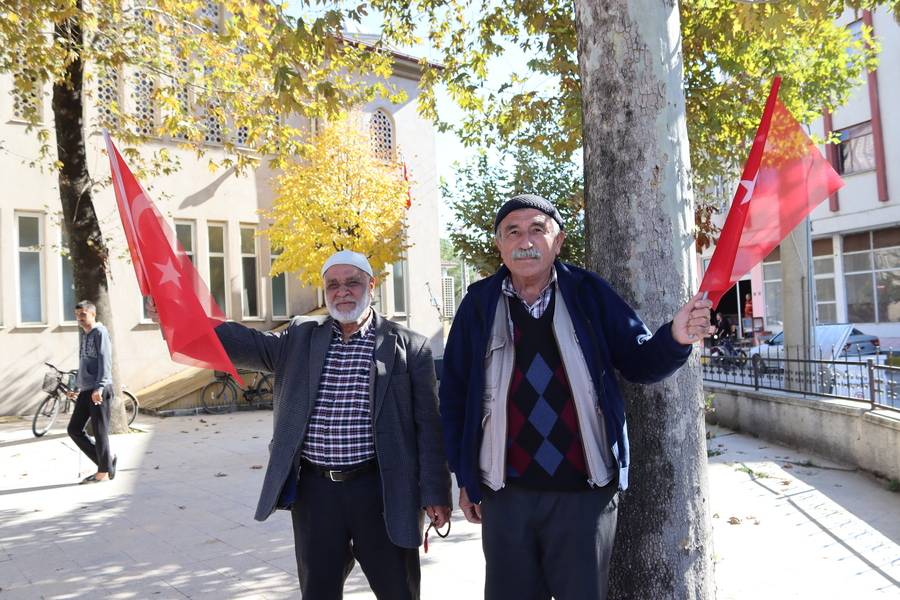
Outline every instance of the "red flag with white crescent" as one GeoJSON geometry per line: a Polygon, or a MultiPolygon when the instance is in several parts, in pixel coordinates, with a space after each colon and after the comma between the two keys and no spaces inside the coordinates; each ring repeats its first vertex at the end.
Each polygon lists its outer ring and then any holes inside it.
{"type": "Polygon", "coordinates": [[[781,78],[775,78],[752,148],[715,250],[700,287],[716,307],[721,298],[737,281],[765,258],[817,206],[844,185],[842,179],[813,143],[800,125],[777,98],[781,78]]]}
{"type": "Polygon", "coordinates": [[[160,324],[173,361],[183,364],[229,372],[238,377],[237,372],[214,331],[214,327],[226,320],[192,262],[181,246],[171,228],[137,181],[113,143],[105,129],[104,136],[109,156],[114,190],[132,261],[142,296],[153,296],[159,314],[160,324]]]}

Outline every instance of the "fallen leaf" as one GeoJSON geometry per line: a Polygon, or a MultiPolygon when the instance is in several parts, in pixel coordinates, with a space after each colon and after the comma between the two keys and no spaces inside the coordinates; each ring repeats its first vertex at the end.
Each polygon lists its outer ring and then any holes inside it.
{"type": "Polygon", "coordinates": [[[157,470],[161,467],[158,466],[155,466],[154,469],[157,470]]]}
{"type": "Polygon", "coordinates": [[[794,467],[790,464],[785,464],[783,468],[787,469],[791,469],[794,467]]]}
{"type": "Polygon", "coordinates": [[[12,458],[17,457],[21,455],[21,453],[17,453],[17,454],[12,455],[12,458]]]}
{"type": "Polygon", "coordinates": [[[190,432],[182,430],[181,433],[185,433],[186,434],[190,432]]]}
{"type": "Polygon", "coordinates": [[[718,513],[714,513],[712,518],[720,518],[718,513]]]}
{"type": "Polygon", "coordinates": [[[22,474],[20,475],[22,476],[28,476],[28,473],[24,473],[22,474]]]}
{"type": "Polygon", "coordinates": [[[220,433],[220,431],[216,431],[213,433],[218,434],[220,433]]]}
{"type": "Polygon", "coordinates": [[[178,506],[176,507],[182,510],[183,510],[187,507],[183,506],[178,506]]]}
{"type": "Polygon", "coordinates": [[[261,469],[264,467],[261,465],[255,465],[250,467],[252,468],[250,469],[261,469]]]}
{"type": "Polygon", "coordinates": [[[207,422],[203,419],[199,419],[199,422],[201,423],[205,423],[207,422]]]}
{"type": "Polygon", "coordinates": [[[215,474],[216,477],[223,477],[227,476],[227,474],[220,472],[215,474]]]}
{"type": "Polygon", "coordinates": [[[733,525],[737,525],[742,523],[741,519],[740,519],[736,517],[732,517],[728,519],[728,523],[733,525]]]}
{"type": "Polygon", "coordinates": [[[790,485],[791,483],[792,482],[788,480],[784,480],[780,483],[783,485],[790,485]]]}

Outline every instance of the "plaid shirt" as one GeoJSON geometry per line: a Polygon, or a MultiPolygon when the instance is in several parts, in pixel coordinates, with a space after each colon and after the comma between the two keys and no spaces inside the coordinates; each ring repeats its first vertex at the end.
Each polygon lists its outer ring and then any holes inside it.
{"type": "MultiPolygon", "coordinates": [[[[551,300],[554,286],[557,280],[555,266],[551,268],[551,276],[549,282],[541,292],[533,304],[528,304],[515,290],[512,283],[511,276],[507,276],[501,284],[502,293],[509,298],[518,298],[533,317],[537,319],[543,315],[551,300]]],[[[510,312],[509,321],[511,339],[515,339],[511,314],[510,312]]]]}
{"type": "Polygon", "coordinates": [[[370,408],[370,374],[375,344],[374,321],[371,311],[368,320],[345,344],[338,322],[333,322],[333,335],[327,354],[315,402],[302,448],[302,457],[312,463],[322,467],[345,467],[359,464],[375,457],[375,450],[370,408]]]}

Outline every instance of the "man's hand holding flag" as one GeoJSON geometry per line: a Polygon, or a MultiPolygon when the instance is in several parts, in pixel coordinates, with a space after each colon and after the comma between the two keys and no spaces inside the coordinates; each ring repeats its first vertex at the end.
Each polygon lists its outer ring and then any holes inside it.
{"type": "Polygon", "coordinates": [[[225,352],[214,331],[214,327],[227,320],[171,229],[135,178],[119,153],[105,129],[104,136],[110,160],[113,185],[132,261],[142,296],[153,296],[161,327],[173,360],[182,364],[226,371],[238,376],[236,370],[225,352]]]}

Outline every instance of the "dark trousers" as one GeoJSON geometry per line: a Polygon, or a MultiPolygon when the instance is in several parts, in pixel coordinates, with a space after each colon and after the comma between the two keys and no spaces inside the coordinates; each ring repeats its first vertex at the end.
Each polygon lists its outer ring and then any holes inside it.
{"type": "Polygon", "coordinates": [[[581,492],[557,492],[535,491],[509,485],[496,492],[482,485],[482,536],[486,565],[485,600],[549,600],[551,596],[557,600],[604,600],[607,596],[609,567],[617,520],[617,481],[603,487],[581,492]]]}
{"type": "Polygon", "coordinates": [[[99,405],[94,404],[92,398],[93,390],[79,392],[67,430],[68,434],[82,451],[86,455],[97,465],[98,472],[110,473],[112,464],[112,456],[110,452],[108,432],[109,428],[111,398],[105,388],[102,392],[103,400],[99,405]],[[89,419],[91,422],[94,438],[87,435],[86,428],[89,419]]]}
{"type": "Polygon", "coordinates": [[[418,548],[402,548],[393,544],[387,534],[384,518],[380,475],[375,470],[346,482],[335,482],[318,476],[309,469],[301,469],[297,497],[292,507],[292,517],[298,574],[303,600],[335,600],[343,598],[344,583],[357,559],[377,599],[382,600],[418,600],[420,592],[420,571],[418,548]]]}

